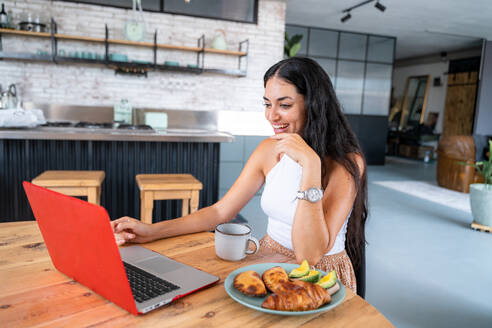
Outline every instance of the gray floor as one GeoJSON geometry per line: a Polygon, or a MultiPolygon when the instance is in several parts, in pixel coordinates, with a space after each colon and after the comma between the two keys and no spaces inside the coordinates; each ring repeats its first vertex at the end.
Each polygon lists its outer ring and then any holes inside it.
{"type": "Polygon", "coordinates": [[[397,327],[492,327],[492,234],[472,230],[469,226],[472,220],[470,214],[452,208],[411,196],[371,183],[383,180],[406,180],[435,181],[435,164],[425,164],[421,162],[388,158],[387,165],[368,167],[370,216],[367,225],[367,292],[366,299],[377,308],[397,327]]]}
{"type": "MultiPolygon", "coordinates": [[[[492,327],[492,234],[471,230],[469,226],[472,220],[470,214],[445,206],[421,199],[374,184],[373,182],[386,180],[397,181],[411,180],[424,181],[435,181],[435,164],[426,164],[417,161],[388,158],[386,166],[372,166],[368,167],[369,187],[369,202],[370,216],[367,223],[367,292],[366,299],[379,310],[397,327],[492,327]]],[[[266,232],[266,218],[260,208],[259,197],[255,197],[241,213],[253,228],[253,234],[260,239],[266,232]]]]}

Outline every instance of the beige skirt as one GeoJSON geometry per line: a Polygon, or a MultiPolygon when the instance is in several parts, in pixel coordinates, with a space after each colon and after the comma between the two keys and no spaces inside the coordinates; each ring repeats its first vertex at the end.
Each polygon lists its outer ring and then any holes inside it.
{"type": "MultiPolygon", "coordinates": [[[[325,255],[315,266],[316,269],[328,272],[335,269],[338,278],[344,285],[355,293],[356,293],[356,282],[355,273],[350,259],[344,249],[343,251],[332,255],[325,255]]],[[[275,252],[289,257],[295,260],[295,255],[293,251],[281,245],[275,241],[268,235],[260,240],[260,247],[262,248],[269,249],[275,252]]]]}

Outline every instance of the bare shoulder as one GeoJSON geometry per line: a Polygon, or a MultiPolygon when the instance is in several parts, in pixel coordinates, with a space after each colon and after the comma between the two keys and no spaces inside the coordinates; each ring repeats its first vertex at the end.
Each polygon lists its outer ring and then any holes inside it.
{"type": "Polygon", "coordinates": [[[364,174],[366,167],[365,161],[363,156],[361,154],[357,153],[351,153],[349,156],[354,160],[358,166],[360,175],[361,176],[364,174]]]}
{"type": "MultiPolygon", "coordinates": [[[[327,174],[327,177],[334,175],[342,175],[351,176],[350,172],[340,163],[328,157],[325,161],[325,166],[327,174]]],[[[364,158],[361,154],[357,153],[351,153],[347,155],[351,160],[355,162],[358,167],[359,172],[359,176],[362,176],[364,174],[366,167],[364,158]]]]}
{"type": "Polygon", "coordinates": [[[276,158],[273,151],[275,146],[275,140],[268,137],[260,143],[254,151],[249,160],[253,160],[259,164],[265,176],[269,172],[272,167],[276,164],[276,158]]]}
{"type": "Polygon", "coordinates": [[[275,144],[275,140],[269,137],[267,137],[258,145],[257,149],[260,149],[268,152],[269,151],[273,148],[275,144]]]}
{"type": "Polygon", "coordinates": [[[274,140],[268,137],[267,137],[262,141],[260,142],[251,155],[252,157],[255,156],[261,157],[263,158],[266,154],[270,153],[274,146],[274,140]]]}

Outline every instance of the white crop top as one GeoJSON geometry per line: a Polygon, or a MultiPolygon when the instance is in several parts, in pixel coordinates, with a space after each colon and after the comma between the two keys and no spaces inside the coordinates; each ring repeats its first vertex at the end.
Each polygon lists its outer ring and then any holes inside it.
{"type": "MultiPolygon", "coordinates": [[[[263,210],[268,217],[268,225],[267,232],[270,237],[288,249],[293,250],[292,242],[291,238],[292,226],[298,202],[296,195],[300,187],[302,175],[302,167],[288,156],[284,154],[281,159],[270,171],[267,175],[264,188],[261,199],[261,206],[263,210]]],[[[344,250],[348,219],[350,215],[350,212],[336,237],[336,239],[333,247],[326,255],[336,254],[344,250]]]]}

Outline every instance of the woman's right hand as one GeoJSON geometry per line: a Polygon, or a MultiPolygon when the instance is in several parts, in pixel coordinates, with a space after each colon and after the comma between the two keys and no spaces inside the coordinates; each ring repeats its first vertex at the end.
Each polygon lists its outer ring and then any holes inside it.
{"type": "Polygon", "coordinates": [[[147,224],[133,218],[125,216],[110,222],[114,233],[117,245],[120,246],[128,242],[141,243],[149,242],[155,240],[154,231],[152,224],[147,224]]]}

